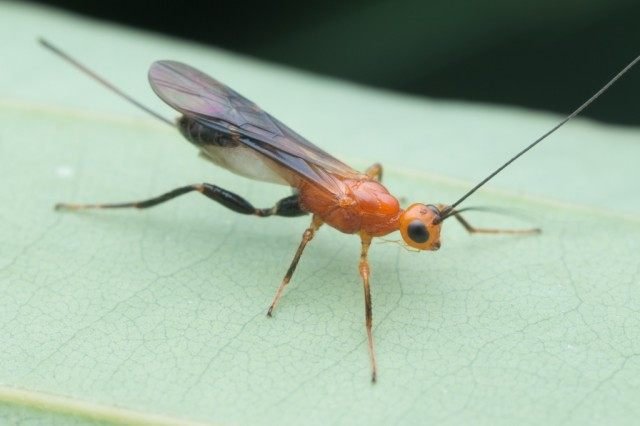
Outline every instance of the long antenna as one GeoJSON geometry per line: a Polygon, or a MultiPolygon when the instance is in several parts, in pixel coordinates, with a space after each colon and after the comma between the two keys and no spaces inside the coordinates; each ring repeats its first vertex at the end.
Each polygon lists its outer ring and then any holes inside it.
{"type": "Polygon", "coordinates": [[[548,131],[505,163],[484,179],[475,186],[457,201],[444,209],[442,213],[441,220],[443,220],[453,212],[453,209],[461,203],[491,179],[517,159],[543,140],[553,133],[581,112],[606,91],[621,77],[633,67],[636,63],[640,61],[640,56],[638,56],[619,72],[605,85],[578,108],[548,131]]]}
{"type": "Polygon", "coordinates": [[[148,107],[142,104],[132,97],[84,65],[74,58],[49,42],[42,38],[37,39],[41,45],[68,62],[84,73],[98,82],[113,92],[147,113],[173,127],[176,125],[171,121],[148,107]]]}

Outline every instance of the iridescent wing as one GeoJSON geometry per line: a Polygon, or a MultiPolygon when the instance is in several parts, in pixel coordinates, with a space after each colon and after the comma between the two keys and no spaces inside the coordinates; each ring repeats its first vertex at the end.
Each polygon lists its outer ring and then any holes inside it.
{"type": "Polygon", "coordinates": [[[237,140],[254,151],[274,162],[284,170],[333,192],[339,187],[337,179],[344,178],[362,179],[363,175],[319,148],[261,109],[254,103],[220,82],[188,65],[173,61],[159,61],[152,64],[149,73],[149,81],[155,93],[165,102],[183,114],[196,120],[202,124],[231,135],[240,136],[237,140]]]}

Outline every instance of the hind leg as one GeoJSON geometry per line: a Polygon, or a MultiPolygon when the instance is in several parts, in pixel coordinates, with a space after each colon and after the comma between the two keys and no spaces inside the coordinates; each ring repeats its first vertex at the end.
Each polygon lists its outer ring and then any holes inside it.
{"type": "Polygon", "coordinates": [[[135,208],[140,209],[149,208],[173,199],[181,195],[191,192],[198,192],[228,208],[238,213],[265,217],[273,215],[289,217],[301,216],[307,214],[299,205],[297,195],[286,197],[277,202],[272,208],[256,208],[246,200],[238,195],[212,184],[203,183],[201,184],[195,184],[177,188],[159,196],[149,199],[131,202],[107,204],[56,204],[55,209],[60,210],[110,209],[125,208],[135,208]]]}

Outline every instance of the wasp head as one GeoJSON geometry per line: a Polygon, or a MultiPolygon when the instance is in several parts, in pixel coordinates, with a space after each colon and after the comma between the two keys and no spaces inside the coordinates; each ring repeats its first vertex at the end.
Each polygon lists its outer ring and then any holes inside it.
{"type": "Polygon", "coordinates": [[[421,250],[438,250],[440,247],[440,232],[442,220],[442,215],[440,207],[445,206],[426,205],[417,203],[410,206],[403,212],[399,219],[399,229],[405,243],[414,248],[421,250]]]}

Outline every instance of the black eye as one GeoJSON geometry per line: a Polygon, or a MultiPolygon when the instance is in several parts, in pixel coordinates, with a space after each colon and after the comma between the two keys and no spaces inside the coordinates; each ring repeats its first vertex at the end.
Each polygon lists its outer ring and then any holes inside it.
{"type": "Polygon", "coordinates": [[[416,219],[411,222],[408,226],[407,231],[409,237],[414,241],[418,243],[422,243],[426,242],[429,238],[429,234],[424,223],[416,219]]]}

